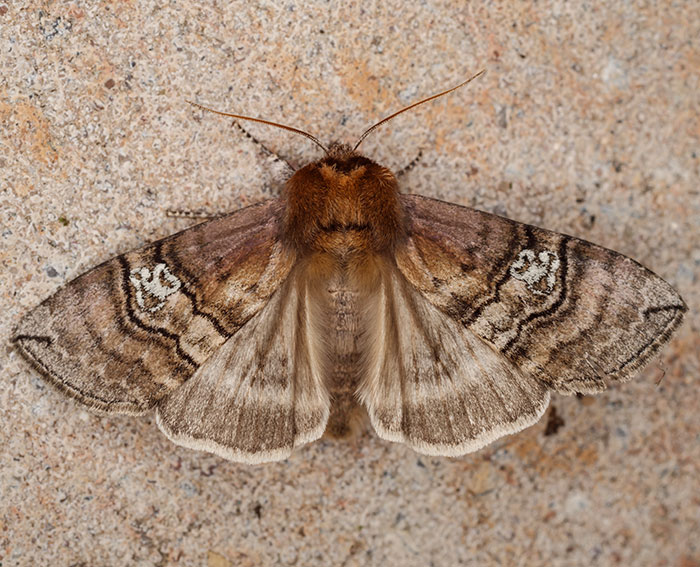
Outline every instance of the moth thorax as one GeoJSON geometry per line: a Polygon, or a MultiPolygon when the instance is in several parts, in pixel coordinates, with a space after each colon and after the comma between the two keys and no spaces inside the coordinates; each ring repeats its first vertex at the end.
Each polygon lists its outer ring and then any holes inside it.
{"type": "Polygon", "coordinates": [[[390,171],[367,158],[349,150],[345,153],[334,153],[319,161],[306,166],[294,174],[287,184],[285,220],[284,225],[285,237],[303,252],[322,252],[344,257],[356,253],[385,251],[389,249],[403,233],[403,217],[396,179],[390,171]]]}

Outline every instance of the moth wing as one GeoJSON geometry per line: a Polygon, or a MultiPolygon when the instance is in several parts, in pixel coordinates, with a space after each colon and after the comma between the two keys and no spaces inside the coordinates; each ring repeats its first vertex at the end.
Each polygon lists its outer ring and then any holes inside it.
{"type": "Polygon", "coordinates": [[[406,443],[418,452],[434,455],[455,456],[476,450],[502,436],[520,431],[539,420],[549,403],[549,390],[543,382],[522,372],[519,368],[466,328],[434,306],[401,275],[396,268],[389,269],[383,274],[381,290],[376,294],[375,324],[369,327],[375,335],[368,337],[374,347],[369,358],[368,370],[358,392],[377,434],[384,439],[406,443]]]}
{"type": "Polygon", "coordinates": [[[320,340],[315,334],[308,291],[303,279],[293,274],[272,297],[265,307],[252,318],[198,369],[194,375],[174,392],[162,399],[157,408],[157,422],[162,431],[175,443],[194,449],[208,451],[230,460],[249,463],[258,463],[284,459],[298,446],[321,437],[328,421],[330,401],[322,378],[320,340]]]}
{"type": "Polygon", "coordinates": [[[409,223],[407,243],[397,251],[396,261],[401,273],[426,298],[441,311],[487,343],[521,371],[564,393],[593,393],[605,389],[610,381],[626,381],[649,361],[669,339],[681,322],[687,307],[680,296],[669,284],[630,258],[588,242],[475,210],[419,196],[402,196],[409,223]]]}
{"type": "Polygon", "coordinates": [[[101,412],[135,414],[144,413],[195,373],[217,349],[264,306],[286,278],[294,260],[293,254],[283,247],[278,238],[281,210],[277,201],[267,201],[193,227],[135,251],[113,258],[73,280],[25,316],[14,332],[14,342],[54,385],[83,404],[101,412]]]}

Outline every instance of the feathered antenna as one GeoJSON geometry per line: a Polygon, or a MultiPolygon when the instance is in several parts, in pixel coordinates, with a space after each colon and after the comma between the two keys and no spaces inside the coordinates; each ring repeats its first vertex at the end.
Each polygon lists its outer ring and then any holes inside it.
{"type": "Polygon", "coordinates": [[[295,133],[305,136],[317,145],[327,154],[329,153],[328,149],[314,136],[306,132],[296,128],[278,123],[259,118],[251,117],[229,113],[218,111],[204,106],[195,102],[187,100],[188,103],[203,110],[216,114],[241,120],[256,122],[276,127],[295,133]]]}

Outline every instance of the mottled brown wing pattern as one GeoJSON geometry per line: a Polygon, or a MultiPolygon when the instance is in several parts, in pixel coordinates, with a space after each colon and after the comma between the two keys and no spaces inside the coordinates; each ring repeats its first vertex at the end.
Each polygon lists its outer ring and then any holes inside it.
{"type": "Polygon", "coordinates": [[[360,386],[359,395],[368,411],[372,424],[378,435],[387,440],[404,442],[418,452],[435,455],[455,456],[476,450],[499,437],[519,431],[539,420],[548,405],[550,395],[546,384],[522,371],[514,364],[457,321],[433,305],[394,268],[384,270],[381,287],[377,292],[377,308],[369,338],[372,349],[366,374],[360,386]]]}
{"type": "Polygon", "coordinates": [[[265,304],[289,273],[295,255],[282,246],[279,239],[281,206],[275,201],[268,201],[196,226],[135,251],[110,260],[75,279],[26,315],[17,327],[13,340],[54,385],[91,408],[103,412],[136,414],[144,412],[190,377],[210,356],[265,304]]]}
{"type": "Polygon", "coordinates": [[[158,404],[157,421],[160,428],[174,443],[195,449],[209,451],[231,460],[250,463],[257,463],[284,459],[298,446],[319,438],[323,433],[328,419],[330,402],[322,374],[322,356],[313,318],[308,283],[299,270],[295,270],[264,307],[206,361],[190,379],[158,404]]]}
{"type": "Polygon", "coordinates": [[[670,285],[636,262],[620,254],[582,240],[519,223],[490,214],[432,199],[412,195],[402,197],[409,223],[407,241],[397,252],[396,261],[401,272],[430,302],[488,343],[524,371],[563,393],[591,393],[603,390],[613,380],[626,381],[655,354],[680,324],[687,307],[670,285]]]}

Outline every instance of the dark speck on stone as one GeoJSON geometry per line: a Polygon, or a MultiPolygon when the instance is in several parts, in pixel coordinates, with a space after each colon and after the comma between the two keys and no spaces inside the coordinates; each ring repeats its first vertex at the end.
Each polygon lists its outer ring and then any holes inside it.
{"type": "Polygon", "coordinates": [[[551,408],[544,433],[545,436],[551,436],[556,434],[560,428],[564,426],[565,422],[557,413],[556,407],[552,404],[551,408]]]}
{"type": "Polygon", "coordinates": [[[111,78],[104,83],[104,86],[109,89],[113,88],[115,85],[115,81],[111,78]]]}
{"type": "Polygon", "coordinates": [[[46,272],[49,277],[54,278],[52,277],[56,277],[59,275],[57,271],[51,266],[50,266],[46,268],[46,272]]]}

